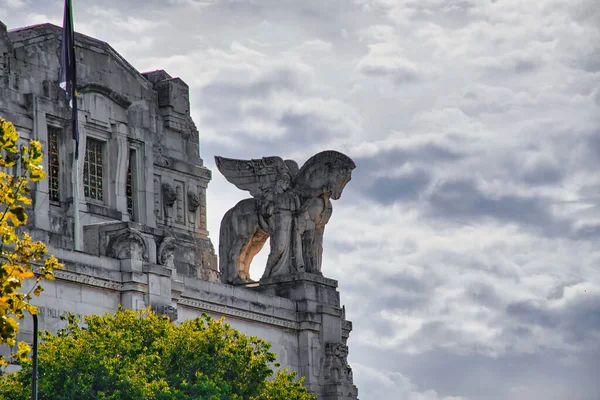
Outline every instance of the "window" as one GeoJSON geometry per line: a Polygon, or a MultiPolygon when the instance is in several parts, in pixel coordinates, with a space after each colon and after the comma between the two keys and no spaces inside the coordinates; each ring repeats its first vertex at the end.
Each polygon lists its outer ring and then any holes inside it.
{"type": "Polygon", "coordinates": [[[136,189],[135,180],[136,152],[132,148],[129,153],[129,159],[127,172],[126,185],[127,210],[130,216],[132,221],[135,220],[134,198],[136,189]]]}
{"type": "Polygon", "coordinates": [[[84,188],[84,194],[86,198],[99,201],[104,201],[103,182],[103,142],[92,138],[87,138],[86,143],[86,149],[83,174],[84,188]]]}
{"type": "Polygon", "coordinates": [[[60,202],[60,164],[58,139],[61,132],[61,128],[52,127],[48,127],[48,172],[49,194],[49,200],[52,202],[60,202]]]}

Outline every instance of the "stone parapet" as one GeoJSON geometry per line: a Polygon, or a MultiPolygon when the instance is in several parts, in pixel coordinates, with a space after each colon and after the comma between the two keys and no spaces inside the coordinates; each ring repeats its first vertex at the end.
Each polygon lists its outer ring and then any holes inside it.
{"type": "Polygon", "coordinates": [[[294,301],[297,307],[298,331],[300,347],[300,370],[305,379],[305,385],[321,399],[333,400],[344,399],[356,399],[358,394],[353,382],[352,370],[347,361],[348,348],[346,344],[352,326],[350,321],[345,320],[345,309],[340,306],[340,299],[336,281],[317,274],[303,272],[298,274],[281,275],[261,279],[258,286],[252,285],[251,289],[264,293],[287,298],[294,301]]]}

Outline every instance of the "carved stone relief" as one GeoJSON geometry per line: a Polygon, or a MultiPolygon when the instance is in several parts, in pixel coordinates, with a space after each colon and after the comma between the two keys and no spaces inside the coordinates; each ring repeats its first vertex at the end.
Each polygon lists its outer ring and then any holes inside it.
{"type": "Polygon", "coordinates": [[[145,239],[139,231],[133,228],[127,228],[127,229],[112,235],[112,236],[107,247],[107,256],[110,257],[120,259],[130,259],[148,261],[148,247],[145,239]]]}
{"type": "Polygon", "coordinates": [[[183,204],[184,200],[183,198],[184,186],[183,182],[175,181],[176,201],[176,222],[181,223],[179,224],[184,224],[184,209],[183,204]]]}
{"type": "Polygon", "coordinates": [[[174,252],[176,248],[176,239],[172,237],[165,237],[158,248],[158,252],[157,257],[159,264],[163,265],[171,269],[175,269],[174,258],[174,252]]]}
{"type": "Polygon", "coordinates": [[[170,207],[172,207],[177,199],[177,196],[176,192],[173,188],[169,183],[163,183],[162,186],[163,199],[165,206],[170,207]]]}
{"type": "Polygon", "coordinates": [[[171,167],[172,163],[172,160],[164,155],[162,146],[154,146],[153,150],[154,162],[156,164],[160,166],[167,167],[171,167]]]}
{"type": "Polygon", "coordinates": [[[335,343],[327,342],[325,345],[324,377],[327,384],[352,384],[353,382],[352,370],[347,361],[348,351],[348,347],[341,343],[335,343]]]}
{"type": "Polygon", "coordinates": [[[172,209],[177,199],[177,194],[174,188],[168,183],[163,183],[161,187],[162,189],[162,198],[164,206],[164,212],[165,218],[172,218],[172,209]]]}
{"type": "Polygon", "coordinates": [[[162,315],[167,316],[170,320],[171,322],[175,322],[178,318],[178,312],[177,308],[171,305],[160,304],[158,305],[154,305],[150,308],[158,315],[162,315]]]}
{"type": "Polygon", "coordinates": [[[188,203],[188,209],[190,213],[195,213],[198,208],[199,208],[200,204],[200,200],[198,195],[189,189],[187,193],[188,203]]]}

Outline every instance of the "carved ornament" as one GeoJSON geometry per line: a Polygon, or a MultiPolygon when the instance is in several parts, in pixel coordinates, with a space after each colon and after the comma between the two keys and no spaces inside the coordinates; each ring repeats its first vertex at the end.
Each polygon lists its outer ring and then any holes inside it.
{"type": "Polygon", "coordinates": [[[157,257],[159,264],[163,265],[170,268],[174,268],[174,251],[177,247],[176,243],[176,239],[173,237],[165,237],[158,248],[158,252],[157,257]]]}
{"type": "Polygon", "coordinates": [[[177,194],[174,188],[168,183],[163,183],[162,186],[163,201],[165,206],[168,207],[172,207],[177,199],[177,194]]]}
{"type": "Polygon", "coordinates": [[[336,384],[353,383],[353,377],[352,370],[347,361],[348,351],[347,344],[339,343],[326,342],[325,347],[324,378],[327,383],[336,384]]]}
{"type": "Polygon", "coordinates": [[[163,148],[160,146],[154,146],[153,151],[154,164],[165,167],[171,167],[172,164],[172,160],[168,157],[163,154],[163,148]]]}
{"type": "Polygon", "coordinates": [[[160,305],[155,305],[151,307],[154,313],[160,316],[167,316],[170,320],[171,322],[175,322],[178,318],[178,312],[177,308],[171,305],[159,304],[160,305]]]}
{"type": "Polygon", "coordinates": [[[188,210],[192,213],[196,212],[200,205],[200,200],[198,194],[194,192],[190,189],[187,193],[188,201],[188,210]]]}
{"type": "Polygon", "coordinates": [[[148,261],[148,248],[146,240],[138,230],[133,228],[129,228],[125,230],[113,235],[110,240],[107,249],[107,256],[110,257],[120,259],[132,259],[148,261]]]}
{"type": "Polygon", "coordinates": [[[82,94],[89,92],[94,92],[102,94],[112,100],[120,106],[124,108],[128,108],[132,103],[126,96],[104,85],[97,83],[93,83],[91,82],[78,85],[78,92],[82,94]]]}

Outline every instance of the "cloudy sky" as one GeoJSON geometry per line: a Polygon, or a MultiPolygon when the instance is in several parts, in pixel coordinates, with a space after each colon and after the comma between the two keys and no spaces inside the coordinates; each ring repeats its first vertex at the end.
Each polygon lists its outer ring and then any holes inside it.
{"type": "MultiPolygon", "coordinates": [[[[406,400],[472,399],[497,400],[597,400],[600,392],[600,36],[600,2],[592,0],[75,0],[75,30],[108,42],[140,71],[162,68],[190,84],[193,116],[200,132],[202,157],[214,172],[214,155],[244,158],[278,155],[303,162],[319,150],[336,149],[355,158],[358,167],[342,198],[334,204],[334,215],[326,230],[323,273],[338,280],[348,316],[354,323],[349,356],[361,399],[406,400]]],[[[62,25],[62,0],[0,0],[0,19],[12,28],[48,21],[62,25]]],[[[209,189],[209,227],[216,246],[221,215],[245,195],[216,173],[209,189]]],[[[259,279],[264,267],[253,265],[252,276],[259,279]]]]}

